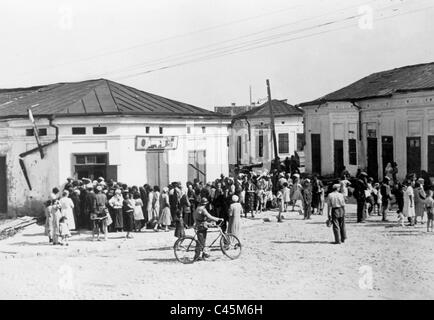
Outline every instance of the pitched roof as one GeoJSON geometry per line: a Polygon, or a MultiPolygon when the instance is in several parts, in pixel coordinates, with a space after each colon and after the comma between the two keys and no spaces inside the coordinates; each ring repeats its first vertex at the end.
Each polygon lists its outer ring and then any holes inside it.
{"type": "Polygon", "coordinates": [[[302,103],[299,105],[310,105],[328,101],[338,101],[359,100],[371,98],[390,96],[395,93],[426,90],[430,90],[434,89],[434,62],[429,63],[406,66],[385,71],[374,73],[355,82],[343,88],[312,101],[302,103]]]}
{"type": "MultiPolygon", "coordinates": [[[[273,113],[275,117],[288,116],[303,116],[303,110],[290,104],[286,103],[286,100],[280,100],[272,99],[271,102],[273,113]]],[[[247,118],[252,118],[269,117],[270,111],[268,102],[265,103],[248,111],[244,112],[233,117],[233,119],[242,118],[249,117],[247,118]]]]}
{"type": "Polygon", "coordinates": [[[7,89],[0,89],[0,118],[8,118],[27,117],[27,109],[32,106],[33,116],[71,116],[110,115],[141,115],[175,117],[183,116],[205,118],[222,118],[226,116],[188,104],[176,101],[143,91],[105,79],[97,79],[78,82],[52,84],[27,88],[7,89]]]}

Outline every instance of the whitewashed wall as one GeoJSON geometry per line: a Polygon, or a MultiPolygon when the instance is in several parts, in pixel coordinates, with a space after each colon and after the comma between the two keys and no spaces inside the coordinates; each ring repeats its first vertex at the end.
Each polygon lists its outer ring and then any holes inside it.
{"type": "MultiPolygon", "coordinates": [[[[184,185],[187,180],[188,150],[206,150],[206,160],[207,180],[214,180],[222,173],[228,175],[228,149],[227,145],[228,129],[229,120],[200,120],[152,119],[140,117],[74,117],[69,118],[57,118],[53,123],[59,127],[59,142],[43,150],[47,156],[41,160],[38,151],[24,158],[33,190],[29,191],[18,161],[19,154],[36,146],[35,137],[25,137],[25,129],[32,127],[28,120],[13,120],[2,122],[3,130],[0,130],[0,155],[7,155],[8,177],[8,212],[10,216],[26,214],[43,214],[42,202],[46,200],[52,188],[56,186],[62,186],[68,177],[74,175],[73,160],[73,155],[79,153],[108,153],[109,165],[118,165],[118,180],[131,185],[142,185],[147,182],[146,151],[135,151],[135,139],[137,135],[146,136],[145,127],[150,126],[149,135],[159,135],[159,127],[163,126],[163,136],[171,135],[178,136],[178,149],[168,151],[169,175],[169,181],[181,181],[184,185]],[[92,135],[92,128],[99,125],[107,127],[107,135],[92,135]],[[72,135],[72,127],[87,127],[87,135],[72,135]],[[187,134],[187,124],[192,128],[191,133],[187,134]],[[206,126],[206,132],[202,134],[202,126],[206,126]]],[[[37,120],[39,128],[48,128],[48,136],[41,138],[43,144],[55,139],[55,129],[48,127],[48,120],[37,120]]]]}

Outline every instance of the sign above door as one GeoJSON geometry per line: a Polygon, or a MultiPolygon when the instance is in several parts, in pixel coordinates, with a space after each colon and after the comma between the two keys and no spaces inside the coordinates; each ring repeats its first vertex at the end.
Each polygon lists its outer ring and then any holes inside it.
{"type": "Polygon", "coordinates": [[[173,150],[177,149],[178,143],[178,136],[136,136],[135,143],[135,151],[156,151],[173,150]]]}

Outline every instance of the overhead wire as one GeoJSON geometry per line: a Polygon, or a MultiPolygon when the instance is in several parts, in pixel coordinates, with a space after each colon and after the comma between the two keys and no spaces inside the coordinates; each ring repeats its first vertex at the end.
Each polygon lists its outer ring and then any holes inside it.
{"type": "MultiPolygon", "coordinates": [[[[245,48],[239,47],[221,52],[210,54],[205,56],[176,63],[168,65],[153,69],[151,69],[134,73],[123,76],[117,77],[114,79],[125,79],[161,70],[163,70],[191,63],[196,62],[207,60],[214,58],[228,55],[241,52],[248,51],[269,46],[293,41],[310,37],[339,30],[355,27],[351,25],[318,32],[310,34],[288,39],[273,42],[260,45],[255,45],[253,46],[249,45],[245,48]]],[[[380,21],[400,16],[418,12],[432,8],[433,6],[430,6],[406,12],[380,18],[376,21],[380,21]]],[[[351,18],[353,19],[358,16],[351,17],[347,17],[347,19],[351,18]]]]}

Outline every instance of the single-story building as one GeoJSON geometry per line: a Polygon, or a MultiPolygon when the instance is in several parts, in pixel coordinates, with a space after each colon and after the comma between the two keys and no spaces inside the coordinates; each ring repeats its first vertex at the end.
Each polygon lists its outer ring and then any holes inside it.
{"type": "MultiPolygon", "coordinates": [[[[230,131],[229,150],[229,166],[263,163],[264,168],[270,169],[271,162],[275,157],[271,130],[270,111],[269,103],[267,102],[261,105],[243,113],[236,115],[232,118],[232,123],[230,131]]],[[[303,110],[287,103],[287,100],[278,100],[274,99],[271,101],[275,122],[275,127],[278,149],[278,156],[283,160],[287,157],[294,155],[294,151],[302,151],[304,146],[303,110]]]]}
{"type": "Polygon", "coordinates": [[[372,74],[350,85],[312,101],[300,104],[305,112],[304,117],[306,129],[306,171],[322,175],[337,174],[341,172],[344,165],[354,175],[359,167],[375,178],[382,179],[387,163],[397,162],[398,168],[398,178],[402,179],[409,173],[419,174],[422,169],[434,175],[434,63],[427,63],[398,68],[372,74]]]}
{"type": "Polygon", "coordinates": [[[186,182],[198,178],[203,181],[213,180],[221,174],[228,175],[228,127],[231,119],[211,111],[149,93],[118,83],[104,79],[69,83],[59,83],[28,88],[0,89],[0,212],[7,212],[9,216],[42,213],[42,205],[53,187],[62,185],[67,177],[96,179],[100,176],[132,185],[141,186],[146,183],[163,187],[174,181],[186,182]],[[43,154],[39,150],[27,109],[31,109],[38,131],[43,154]]]}

